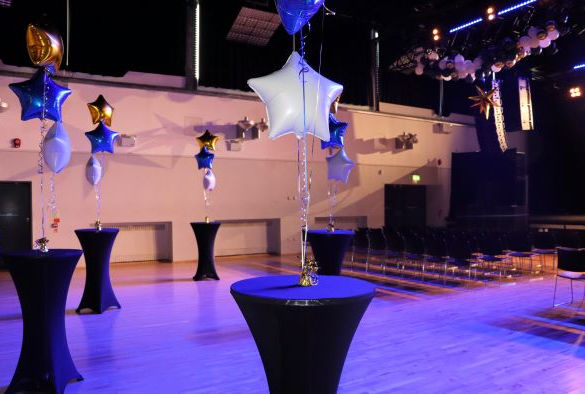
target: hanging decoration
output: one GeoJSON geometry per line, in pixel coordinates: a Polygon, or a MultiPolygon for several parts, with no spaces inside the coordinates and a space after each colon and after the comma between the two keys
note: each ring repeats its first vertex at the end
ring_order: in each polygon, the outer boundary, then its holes
{"type": "Polygon", "coordinates": [[[476,85],[476,89],[479,95],[475,96],[470,96],[469,99],[475,103],[470,106],[471,108],[478,107],[481,115],[482,112],[485,116],[486,120],[489,119],[490,112],[491,108],[500,105],[494,101],[493,97],[497,88],[492,88],[489,92],[485,92],[482,88],[476,85]]]}
{"type": "Polygon", "coordinates": [[[212,170],[212,165],[215,155],[215,154],[211,152],[216,150],[216,145],[219,139],[218,136],[211,134],[209,130],[207,130],[200,136],[196,138],[201,151],[195,155],[197,163],[198,169],[203,169],[203,177],[202,181],[206,215],[205,216],[205,222],[210,223],[209,210],[211,203],[211,191],[213,191],[216,185],[216,177],[212,170]]]}
{"type": "Polygon", "coordinates": [[[339,121],[335,118],[333,114],[329,114],[329,134],[330,136],[329,141],[321,141],[321,149],[332,148],[343,148],[344,144],[344,136],[349,123],[339,121]]]}
{"type": "Polygon", "coordinates": [[[106,157],[103,152],[114,153],[114,142],[119,137],[120,133],[114,131],[109,128],[112,122],[113,108],[105,99],[101,94],[95,101],[87,104],[93,124],[98,124],[94,130],[85,133],[91,145],[91,155],[86,165],[86,179],[94,188],[96,199],[96,217],[95,226],[98,232],[102,230],[101,213],[102,194],[101,191],[101,181],[103,177],[106,157]],[[100,153],[100,158],[96,157],[96,153],[100,153]]]}
{"type": "Polygon", "coordinates": [[[505,123],[502,102],[500,92],[500,82],[494,77],[492,80],[492,88],[493,94],[492,98],[494,105],[494,120],[496,128],[496,132],[500,149],[504,153],[508,148],[506,137],[505,127],[505,123]]]}
{"type": "Polygon", "coordinates": [[[40,130],[39,154],[37,164],[37,172],[39,176],[40,202],[41,219],[40,224],[40,232],[41,238],[35,240],[35,248],[43,252],[49,252],[46,230],[45,183],[45,164],[53,171],[50,181],[50,194],[49,204],[54,217],[51,227],[56,230],[60,221],[57,215],[54,173],[61,172],[69,162],[71,153],[69,138],[61,123],[62,119],[61,109],[63,104],[70,94],[70,90],[54,82],[52,78],[60,66],[63,53],[63,44],[60,36],[33,24],[28,24],[26,32],[26,42],[28,54],[33,64],[41,68],[28,80],[21,82],[9,84],[9,88],[13,91],[18,98],[21,106],[21,120],[40,119],[40,130]],[[45,136],[48,127],[47,120],[52,120],[56,122],[45,136]]]}

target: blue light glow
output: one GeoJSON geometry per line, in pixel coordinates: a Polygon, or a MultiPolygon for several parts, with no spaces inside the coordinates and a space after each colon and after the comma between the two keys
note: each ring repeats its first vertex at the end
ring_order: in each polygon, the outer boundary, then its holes
{"type": "Polygon", "coordinates": [[[530,4],[534,3],[538,0],[527,0],[522,2],[504,9],[499,11],[498,12],[498,16],[503,15],[507,13],[523,7],[530,4]]]}
{"type": "Polygon", "coordinates": [[[579,64],[574,66],[573,69],[576,70],[585,68],[585,63],[583,64],[579,64]]]}
{"type": "Polygon", "coordinates": [[[482,18],[478,18],[474,20],[459,26],[457,26],[449,30],[449,33],[453,33],[473,25],[479,23],[484,20],[482,18]]]}
{"type": "MultiPolygon", "coordinates": [[[[537,0],[526,0],[522,2],[498,11],[497,15],[500,16],[505,14],[523,7],[530,4],[537,2],[537,0]]],[[[454,27],[449,30],[449,33],[453,33],[479,23],[483,21],[483,18],[477,18],[467,23],[454,27]]]]}

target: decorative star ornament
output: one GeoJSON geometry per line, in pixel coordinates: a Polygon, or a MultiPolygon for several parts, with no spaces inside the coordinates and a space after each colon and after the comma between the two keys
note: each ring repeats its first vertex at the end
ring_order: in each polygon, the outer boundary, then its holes
{"type": "Polygon", "coordinates": [[[321,149],[325,149],[329,147],[336,148],[343,148],[344,144],[344,135],[349,124],[349,123],[338,121],[331,113],[329,116],[329,125],[330,141],[321,141],[321,149]]]}
{"type": "Polygon", "coordinates": [[[92,123],[96,124],[103,120],[107,126],[111,126],[114,108],[106,101],[104,97],[100,94],[97,99],[93,102],[87,104],[92,119],[92,123]]]}
{"type": "Polygon", "coordinates": [[[195,155],[196,161],[197,161],[198,169],[201,169],[206,168],[211,169],[212,167],[212,163],[215,155],[212,153],[210,151],[207,147],[203,147],[199,153],[195,155]]]}
{"type": "Polygon", "coordinates": [[[471,100],[476,102],[470,106],[470,108],[479,107],[480,113],[484,113],[486,119],[489,119],[490,112],[490,108],[499,106],[500,105],[493,100],[493,96],[496,90],[496,87],[488,92],[484,92],[480,87],[476,85],[476,88],[478,92],[478,96],[473,96],[467,97],[471,100]]]}
{"type": "Polygon", "coordinates": [[[71,90],[63,87],[54,82],[45,70],[39,69],[32,78],[27,81],[9,84],[10,89],[18,96],[22,108],[21,115],[21,120],[25,121],[36,118],[41,119],[46,118],[57,122],[61,121],[61,107],[64,102],[71,93],[71,90]]]}
{"type": "Polygon", "coordinates": [[[207,129],[204,134],[198,137],[197,136],[197,141],[201,149],[206,148],[207,148],[214,151],[216,150],[216,145],[219,138],[219,137],[210,133],[207,129]]]}
{"type": "Polygon", "coordinates": [[[329,124],[328,119],[331,104],[342,92],[343,86],[332,81],[320,75],[305,62],[297,52],[293,52],[281,69],[266,76],[248,80],[248,85],[255,91],[266,106],[270,129],[269,138],[274,139],[293,132],[300,138],[307,133],[312,134],[324,141],[329,141],[329,124]],[[303,101],[303,75],[304,77],[304,86],[305,97],[303,101]]]}
{"type": "Polygon", "coordinates": [[[327,163],[327,167],[328,179],[341,181],[347,184],[349,177],[350,173],[355,165],[353,161],[349,159],[344,149],[343,148],[331,156],[326,158],[327,163]]]}
{"type": "Polygon", "coordinates": [[[98,126],[92,131],[85,133],[86,137],[90,140],[92,148],[92,154],[99,152],[105,152],[114,153],[113,144],[115,140],[119,135],[119,133],[113,131],[106,126],[103,121],[100,121],[98,126]]]}

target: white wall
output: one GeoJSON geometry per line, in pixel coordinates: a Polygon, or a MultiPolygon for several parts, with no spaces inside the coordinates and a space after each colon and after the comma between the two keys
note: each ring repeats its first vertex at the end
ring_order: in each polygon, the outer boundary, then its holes
{"type": "MultiPolygon", "coordinates": [[[[61,225],[58,234],[50,234],[51,247],[79,247],[73,229],[88,226],[95,221],[95,195],[84,177],[85,163],[89,157],[90,144],[83,133],[93,129],[86,104],[101,94],[115,107],[112,130],[137,136],[137,145],[132,148],[116,147],[116,153],[108,156],[107,172],[102,182],[102,222],[172,222],[173,260],[196,258],[196,249],[189,221],[202,220],[205,215],[200,173],[192,156],[199,151],[195,139],[205,127],[221,137],[213,164],[218,184],[212,196],[211,219],[280,219],[281,253],[297,253],[299,232],[296,195],[296,139],[290,135],[271,142],[265,132],[259,140],[245,142],[240,152],[227,151],[224,137],[235,132],[235,123],[246,115],[256,121],[265,116],[264,104],[257,100],[186,93],[104,86],[81,83],[69,83],[72,94],[63,106],[63,120],[72,140],[73,155],[70,166],[57,177],[57,191],[61,225]]],[[[435,132],[432,123],[358,111],[342,107],[336,117],[351,124],[346,135],[346,149],[350,158],[358,163],[347,185],[340,185],[336,214],[346,216],[367,216],[369,226],[383,226],[383,186],[387,183],[410,183],[410,175],[415,171],[422,175],[422,184],[428,185],[428,224],[440,225],[448,212],[450,161],[451,152],[475,151],[478,147],[473,127],[445,126],[444,133],[435,132]],[[413,150],[397,152],[393,148],[393,138],[404,132],[417,133],[419,142],[413,150]]],[[[38,178],[35,174],[39,136],[39,120],[21,121],[18,99],[8,88],[9,83],[21,81],[18,77],[0,76],[0,97],[10,105],[9,111],[0,115],[0,180],[33,180],[34,238],[39,237],[38,178]],[[10,142],[15,136],[22,139],[22,149],[11,149],[10,142]]],[[[311,217],[328,215],[325,155],[316,139],[312,167],[312,194],[311,217]]],[[[431,118],[430,110],[381,103],[381,112],[431,118]]],[[[473,124],[472,118],[454,114],[448,120],[473,124]]]]}

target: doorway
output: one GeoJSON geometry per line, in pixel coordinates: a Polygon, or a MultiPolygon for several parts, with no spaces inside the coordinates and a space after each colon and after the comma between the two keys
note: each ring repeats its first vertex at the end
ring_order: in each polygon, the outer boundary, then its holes
{"type": "MultiPolygon", "coordinates": [[[[31,203],[32,199],[31,182],[18,182],[0,181],[0,251],[29,250],[32,246],[32,208],[31,203]]],[[[2,263],[0,258],[0,264],[2,263]]]]}
{"type": "Polygon", "coordinates": [[[424,227],[426,224],[426,186],[422,185],[407,185],[385,184],[385,226],[397,228],[406,227],[424,227]]]}

